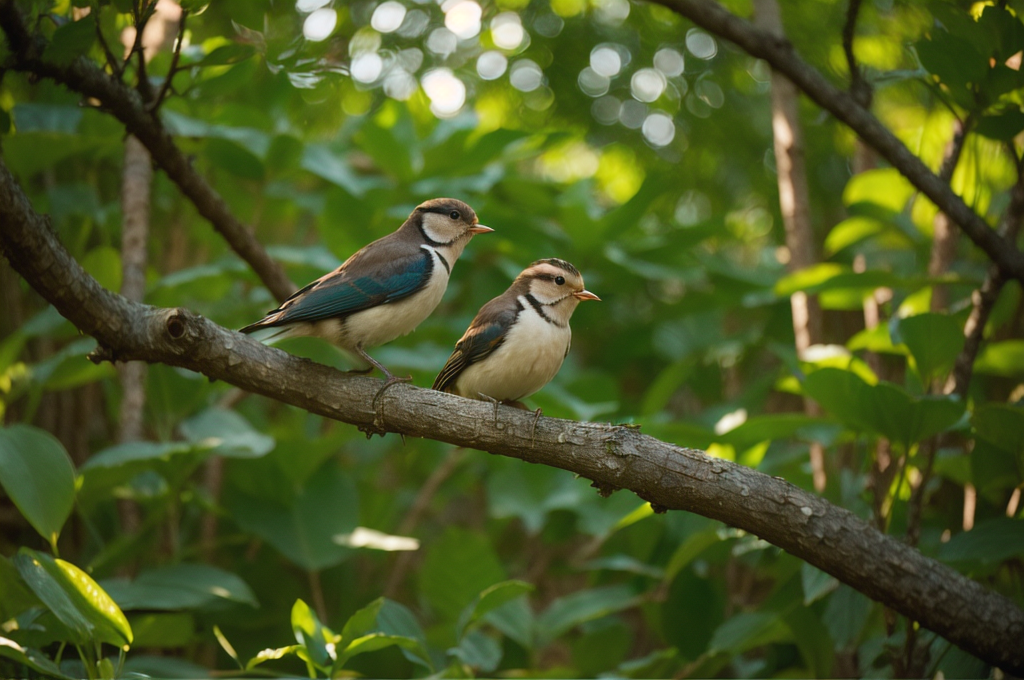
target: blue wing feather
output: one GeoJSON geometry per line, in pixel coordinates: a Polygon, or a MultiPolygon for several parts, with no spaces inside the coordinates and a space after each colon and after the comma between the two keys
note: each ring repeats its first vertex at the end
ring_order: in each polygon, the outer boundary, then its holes
{"type": "Polygon", "coordinates": [[[259,328],[279,326],[300,322],[312,322],[333,318],[342,318],[362,310],[403,299],[413,294],[426,284],[433,271],[433,259],[427,251],[420,250],[419,256],[400,267],[392,267],[392,273],[379,276],[365,275],[353,278],[344,270],[337,271],[309,285],[297,292],[278,309],[270,313],[267,318],[243,329],[244,333],[259,328]]]}
{"type": "Polygon", "coordinates": [[[495,351],[504,342],[509,329],[515,318],[515,313],[501,316],[493,322],[471,328],[457,344],[455,350],[439,373],[433,385],[433,389],[445,391],[452,387],[460,374],[471,365],[480,361],[495,351]]]}

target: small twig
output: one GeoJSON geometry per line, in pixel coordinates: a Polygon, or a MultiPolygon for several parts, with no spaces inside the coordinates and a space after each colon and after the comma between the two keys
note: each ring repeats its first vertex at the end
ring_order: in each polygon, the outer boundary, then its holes
{"type": "Polygon", "coordinates": [[[97,39],[103,50],[107,63],[115,77],[120,80],[123,75],[123,66],[121,62],[113,53],[104,35],[103,35],[99,13],[97,12],[95,24],[96,27],[97,39]]]}
{"type": "Polygon", "coordinates": [[[856,60],[853,47],[857,20],[862,0],[849,0],[846,18],[842,33],[842,43],[850,74],[850,92],[859,105],[869,109],[873,94],[871,85],[865,78],[856,60]]]}
{"type": "Polygon", "coordinates": [[[167,75],[158,93],[153,101],[148,104],[146,108],[151,112],[157,111],[171,89],[171,85],[173,78],[177,71],[186,27],[186,22],[188,15],[188,11],[183,9],[180,17],[178,33],[173,50],[171,62],[167,75]]]}

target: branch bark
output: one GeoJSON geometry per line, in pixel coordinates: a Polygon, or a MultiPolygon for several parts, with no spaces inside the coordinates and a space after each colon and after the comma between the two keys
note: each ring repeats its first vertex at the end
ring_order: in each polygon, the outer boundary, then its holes
{"type": "Polygon", "coordinates": [[[847,125],[950,217],[971,240],[996,264],[1007,278],[1014,278],[1024,283],[1024,255],[1012,244],[995,232],[985,220],[971,209],[942,179],[935,174],[851,94],[835,87],[817,70],[802,60],[789,42],[757,28],[710,0],[651,0],[684,16],[705,29],[736,44],[754,57],[764,59],[773,69],[782,73],[816,103],[847,125]]]}
{"type": "Polygon", "coordinates": [[[12,54],[11,62],[5,66],[52,80],[86,97],[95,99],[124,125],[127,131],[139,139],[166,174],[194,204],[201,215],[208,220],[242,259],[246,261],[276,298],[281,302],[297,290],[279,263],[272,259],[250,229],[234,216],[223,199],[192,166],[188,158],[175,143],[158,118],[149,112],[140,94],[119,80],[106,73],[85,57],[80,57],[65,66],[42,60],[43,45],[36,36],[31,35],[14,0],[0,0],[0,26],[6,34],[12,54]]]}
{"type": "Polygon", "coordinates": [[[46,299],[81,330],[100,341],[97,359],[151,361],[185,368],[326,417],[353,424],[370,433],[392,432],[427,438],[569,470],[594,481],[601,490],[630,489],[657,507],[695,512],[753,533],[911,618],[982,659],[1015,675],[1024,673],[1024,611],[1008,599],[878,531],[848,511],[776,477],[646,436],[629,427],[546,418],[503,406],[495,419],[493,405],[401,384],[384,393],[381,411],[371,405],[381,381],[344,373],[260,344],[184,309],[161,309],[132,302],[99,286],[66,251],[47,220],[36,214],[4,164],[0,161],[0,248],[14,268],[46,299]]]}

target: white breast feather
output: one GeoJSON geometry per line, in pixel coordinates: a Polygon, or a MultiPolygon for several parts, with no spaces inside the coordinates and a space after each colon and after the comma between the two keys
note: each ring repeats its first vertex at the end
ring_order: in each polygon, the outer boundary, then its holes
{"type": "Polygon", "coordinates": [[[453,391],[462,396],[477,399],[483,394],[500,401],[522,399],[538,391],[556,375],[562,364],[571,339],[571,331],[568,326],[560,327],[542,318],[524,298],[520,297],[520,303],[524,308],[520,313],[502,345],[489,356],[464,370],[455,383],[453,391]]]}

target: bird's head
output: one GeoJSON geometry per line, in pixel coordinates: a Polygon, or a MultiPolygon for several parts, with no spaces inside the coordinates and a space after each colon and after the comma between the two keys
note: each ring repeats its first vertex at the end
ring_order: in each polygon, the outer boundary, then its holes
{"type": "Polygon", "coordinates": [[[528,292],[543,305],[557,308],[564,308],[566,312],[566,320],[581,300],[600,300],[600,298],[585,288],[583,277],[576,267],[566,261],[556,258],[537,260],[519,275],[518,281],[528,281],[528,292]]]}
{"type": "MultiPolygon", "coordinates": [[[[437,247],[464,245],[473,235],[491,232],[494,230],[480,224],[474,210],[467,204],[459,200],[450,198],[435,198],[427,201],[418,206],[410,217],[410,222],[416,225],[428,244],[437,247]]],[[[461,252],[461,246],[457,249],[461,252]]]]}

